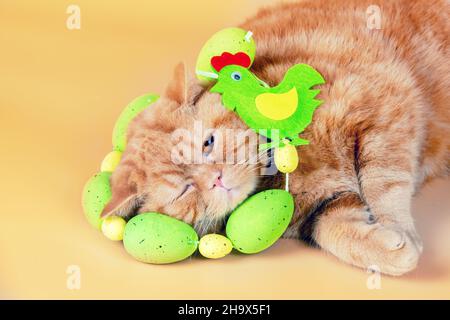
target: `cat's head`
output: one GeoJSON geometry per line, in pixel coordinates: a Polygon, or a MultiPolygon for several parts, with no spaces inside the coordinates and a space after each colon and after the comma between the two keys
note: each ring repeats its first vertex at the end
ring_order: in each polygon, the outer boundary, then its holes
{"type": "Polygon", "coordinates": [[[225,109],[222,105],[219,95],[211,93],[197,84],[194,79],[187,79],[184,66],[180,64],[175,70],[174,77],[166,92],[160,99],[134,119],[128,130],[128,144],[120,163],[111,176],[112,198],[103,211],[102,216],[113,214],[128,217],[138,213],[152,211],[160,212],[192,224],[199,234],[216,231],[221,228],[226,217],[234,208],[256,190],[262,170],[268,165],[267,153],[257,154],[258,137],[234,113],[225,109]]]}

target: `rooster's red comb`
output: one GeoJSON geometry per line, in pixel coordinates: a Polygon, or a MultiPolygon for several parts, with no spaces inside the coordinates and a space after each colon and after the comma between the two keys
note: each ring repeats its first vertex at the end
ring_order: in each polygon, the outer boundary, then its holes
{"type": "Polygon", "coordinates": [[[211,62],[211,64],[216,71],[219,72],[224,67],[228,65],[238,65],[246,68],[250,67],[251,63],[251,59],[250,58],[247,54],[243,52],[239,52],[235,54],[232,54],[228,52],[225,52],[221,54],[223,55],[212,57],[211,62]]]}

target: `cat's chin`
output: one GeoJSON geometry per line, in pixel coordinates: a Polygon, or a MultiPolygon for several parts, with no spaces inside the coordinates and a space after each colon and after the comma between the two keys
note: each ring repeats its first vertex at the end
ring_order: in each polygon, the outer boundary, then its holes
{"type": "Polygon", "coordinates": [[[240,201],[240,200],[243,196],[241,195],[241,191],[239,187],[232,188],[228,189],[220,187],[219,187],[212,189],[212,193],[213,191],[216,198],[217,197],[224,201],[225,201],[231,205],[228,206],[233,206],[235,202],[240,201]]]}
{"type": "Polygon", "coordinates": [[[203,217],[193,224],[193,226],[197,233],[199,237],[201,237],[207,234],[212,233],[220,233],[224,228],[227,215],[225,214],[224,213],[223,218],[213,217],[203,217]]]}
{"type": "Polygon", "coordinates": [[[212,190],[217,201],[223,203],[226,209],[223,215],[230,213],[232,211],[242,202],[248,197],[249,193],[244,190],[246,188],[239,186],[232,188],[228,189],[222,188],[215,188],[215,190],[212,190]]]}
{"type": "Polygon", "coordinates": [[[226,221],[231,213],[235,209],[247,198],[248,194],[243,192],[239,186],[231,189],[224,189],[210,190],[213,192],[212,197],[214,204],[209,207],[216,207],[215,212],[209,212],[208,214],[204,214],[198,221],[192,225],[200,237],[209,233],[218,233],[224,230],[226,221]]]}

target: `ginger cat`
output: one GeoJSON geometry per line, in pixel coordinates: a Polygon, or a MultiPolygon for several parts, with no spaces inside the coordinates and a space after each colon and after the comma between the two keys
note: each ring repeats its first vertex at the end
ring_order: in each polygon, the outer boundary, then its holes
{"type": "MultiPolygon", "coordinates": [[[[295,196],[296,208],[293,220],[284,237],[304,240],[329,252],[346,262],[364,269],[375,264],[385,274],[400,275],[415,269],[422,251],[422,244],[410,212],[412,198],[424,183],[435,177],[450,174],[450,59],[448,43],[450,34],[450,6],[448,1],[377,1],[381,11],[381,29],[367,28],[366,10],[374,1],[356,0],[336,1],[315,0],[278,5],[263,10],[240,26],[253,32],[257,45],[257,54],[251,71],[272,86],[278,84],[289,67],[297,63],[307,63],[319,71],[327,81],[318,97],[325,102],[315,111],[313,123],[300,136],[311,141],[310,145],[298,147],[300,159],[299,167],[290,177],[290,192],[295,196]]],[[[216,135],[228,128],[247,130],[241,120],[221,105],[219,96],[201,87],[193,80],[187,81],[183,66],[179,66],[164,96],[138,116],[129,128],[127,149],[111,180],[113,196],[102,215],[115,214],[127,217],[140,212],[155,211],[167,214],[192,224],[200,234],[221,230],[227,216],[241,201],[258,190],[282,186],[284,175],[262,177],[260,168],[267,164],[267,158],[261,155],[257,164],[248,162],[229,164],[216,163],[214,159],[223,152],[215,140],[216,135]],[[180,127],[193,133],[181,143],[193,146],[200,141],[203,154],[209,161],[195,164],[175,164],[170,154],[180,140],[174,141],[173,134],[180,127]],[[204,127],[212,130],[201,133],[192,132],[194,121],[201,121],[204,127]]],[[[250,139],[233,150],[254,146],[250,139]]]]}

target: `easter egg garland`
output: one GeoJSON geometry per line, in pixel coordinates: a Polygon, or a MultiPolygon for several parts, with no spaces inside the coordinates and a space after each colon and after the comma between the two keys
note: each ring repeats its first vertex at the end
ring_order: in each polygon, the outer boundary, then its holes
{"type": "MultiPolygon", "coordinates": [[[[321,102],[313,98],[320,90],[309,90],[311,86],[325,82],[322,77],[313,69],[306,65],[297,65],[292,68],[291,77],[296,85],[295,93],[292,89],[277,96],[277,86],[274,92],[265,92],[256,96],[256,107],[261,113],[272,118],[265,122],[267,130],[277,129],[275,120],[285,120],[295,113],[295,119],[303,119],[302,127],[294,130],[290,136],[282,136],[280,140],[269,145],[260,147],[275,148],[275,164],[280,171],[286,174],[286,191],[277,189],[263,191],[248,198],[231,213],[226,226],[226,236],[215,234],[204,235],[199,241],[196,231],[189,224],[163,214],[154,212],[141,213],[127,222],[121,217],[112,216],[101,219],[100,214],[111,198],[110,176],[119,163],[126,146],[126,131],[131,120],[157,100],[159,95],[148,93],[133,100],[122,112],[114,127],[112,140],[113,149],[104,159],[101,165],[101,171],[88,180],[83,190],[82,204],[85,215],[89,223],[96,228],[101,230],[108,239],[115,241],[122,240],[126,251],[137,260],[147,263],[158,264],[174,263],[190,257],[197,250],[205,257],[212,259],[222,258],[230,253],[233,248],[242,253],[251,254],[263,251],[276,242],[286,230],[292,218],[294,210],[294,199],[288,191],[287,174],[294,171],[298,165],[298,155],[295,146],[309,143],[298,137],[299,129],[303,130],[311,121],[312,112],[321,102]],[[305,94],[300,97],[309,114],[301,114],[290,108],[277,112],[272,109],[277,103],[286,104],[298,103],[298,92],[305,94]],[[305,83],[297,83],[303,79],[305,83]]],[[[255,80],[259,90],[271,88],[250,73],[246,74],[243,69],[249,68],[255,57],[256,46],[251,33],[239,28],[229,28],[218,32],[203,46],[197,61],[196,72],[200,81],[206,84],[218,81],[211,91],[221,93],[223,97],[222,101],[225,106],[243,116],[236,107],[233,96],[226,96],[227,86],[225,82],[220,83],[223,76],[222,69],[226,69],[234,81],[241,81],[243,74],[255,80]],[[236,71],[231,70],[234,64],[236,71]]],[[[236,99],[249,99],[252,93],[251,86],[247,85],[249,90],[236,99]]]]}
{"type": "MultiPolygon", "coordinates": [[[[172,263],[183,260],[191,256],[197,249],[205,258],[216,259],[221,258],[229,254],[233,248],[244,253],[255,253],[265,250],[277,240],[285,230],[293,214],[293,200],[291,194],[282,190],[268,190],[254,195],[242,203],[231,215],[226,228],[227,237],[217,234],[209,234],[204,236],[199,240],[196,232],[189,224],[163,214],[154,212],[142,213],[134,217],[127,222],[122,217],[112,216],[101,219],[100,214],[111,198],[110,176],[120,161],[123,148],[117,148],[117,143],[114,151],[107,154],[102,162],[101,171],[90,178],[83,189],[82,204],[85,215],[89,223],[97,229],[101,230],[105,237],[113,241],[123,240],[125,250],[138,261],[154,264],[163,264],[172,263]],[[252,228],[256,218],[259,222],[256,228],[252,228]]],[[[123,111],[128,116],[119,118],[117,127],[122,127],[124,122],[129,123],[139,112],[143,110],[142,101],[150,102],[147,107],[156,100],[145,100],[156,95],[146,94],[134,100],[126,108],[127,112],[134,111],[133,117],[123,111]],[[134,107],[135,102],[139,103],[139,108],[134,107]]],[[[121,141],[121,147],[126,145],[126,130],[121,130],[122,137],[116,134],[114,141],[121,141]]]]}

